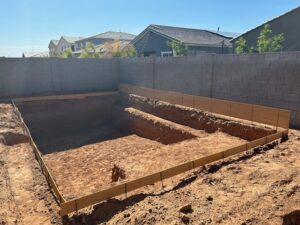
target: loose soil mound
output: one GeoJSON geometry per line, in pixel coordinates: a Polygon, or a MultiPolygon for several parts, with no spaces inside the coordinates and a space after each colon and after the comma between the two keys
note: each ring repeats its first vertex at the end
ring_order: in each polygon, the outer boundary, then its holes
{"type": "Polygon", "coordinates": [[[24,133],[21,126],[20,121],[18,121],[17,117],[14,113],[12,104],[7,104],[3,103],[1,104],[0,105],[0,144],[11,146],[16,144],[28,142],[29,140],[27,136],[24,133]]]}

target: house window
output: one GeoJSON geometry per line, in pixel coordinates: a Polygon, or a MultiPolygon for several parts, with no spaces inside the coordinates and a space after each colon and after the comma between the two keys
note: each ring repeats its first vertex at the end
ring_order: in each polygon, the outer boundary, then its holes
{"type": "Polygon", "coordinates": [[[161,57],[172,57],[173,56],[173,52],[171,51],[164,51],[162,52],[161,53],[161,57]]]}

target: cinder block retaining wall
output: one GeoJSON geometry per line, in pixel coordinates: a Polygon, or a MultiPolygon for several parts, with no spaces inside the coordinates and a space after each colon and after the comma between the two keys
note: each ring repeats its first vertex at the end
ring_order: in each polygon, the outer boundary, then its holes
{"type": "Polygon", "coordinates": [[[105,91],[116,90],[119,82],[127,84],[138,85],[151,88],[181,92],[189,94],[249,103],[282,108],[291,110],[292,114],[291,126],[300,127],[300,52],[287,52],[288,53],[253,54],[237,55],[233,54],[223,55],[209,55],[190,57],[162,58],[110,59],[34,59],[0,59],[0,98],[8,98],[14,96],[44,95],[96,91],[105,91]]]}
{"type": "Polygon", "coordinates": [[[104,91],[117,90],[118,78],[118,59],[103,59],[99,60],[95,59],[60,59],[52,58],[48,59],[38,58],[28,58],[24,59],[20,58],[2,58],[0,61],[0,98],[8,98],[18,96],[46,95],[51,94],[58,94],[77,93],[91,91],[104,91]]]}
{"type": "Polygon", "coordinates": [[[120,82],[123,83],[142,86],[152,88],[181,92],[189,94],[229,100],[275,107],[287,109],[291,110],[292,115],[291,125],[295,127],[300,127],[300,52],[288,52],[286,53],[254,54],[234,55],[236,54],[220,55],[207,55],[195,57],[157,58],[123,59],[120,60],[120,82]]]}

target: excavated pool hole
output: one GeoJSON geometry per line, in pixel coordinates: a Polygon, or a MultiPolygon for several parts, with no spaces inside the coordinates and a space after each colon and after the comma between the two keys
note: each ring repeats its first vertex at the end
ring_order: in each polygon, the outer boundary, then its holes
{"type": "Polygon", "coordinates": [[[275,132],[272,128],[261,126],[255,126],[249,123],[232,120],[189,108],[151,100],[135,95],[101,96],[70,100],[57,100],[26,102],[21,102],[17,105],[35,141],[61,192],[67,200],[92,193],[125,181],[132,180],[175,165],[245,143],[275,132]],[[122,173],[126,174],[119,177],[118,173],[122,173]]]}

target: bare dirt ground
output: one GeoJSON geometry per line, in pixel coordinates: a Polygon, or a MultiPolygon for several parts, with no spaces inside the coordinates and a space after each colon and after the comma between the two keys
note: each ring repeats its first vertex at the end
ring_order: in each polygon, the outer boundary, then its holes
{"type": "MultiPolygon", "coordinates": [[[[106,201],[64,219],[64,224],[201,224],[232,224],[242,225],[266,224],[285,225],[300,224],[300,131],[291,130],[289,140],[276,146],[270,146],[250,151],[213,164],[190,173],[181,175],[182,181],[177,176],[170,182],[165,182],[163,190],[159,185],[150,185],[135,193],[130,194],[127,198],[122,197],[106,201]]],[[[0,224],[62,224],[61,220],[57,214],[58,207],[42,174],[29,144],[24,142],[23,138],[19,141],[8,146],[4,134],[0,146],[0,224]]],[[[0,104],[0,133],[4,133],[9,130],[19,135],[23,133],[14,115],[10,104],[0,104]]],[[[132,135],[123,138],[138,138],[140,144],[153,146],[153,151],[157,149],[168,149],[170,146],[132,135]]],[[[182,150],[184,146],[188,155],[190,150],[188,143],[194,139],[174,144],[182,150]]],[[[167,158],[159,165],[153,162],[152,167],[161,170],[160,166],[169,163],[167,158]]],[[[126,147],[126,141],[118,144],[126,147]]],[[[131,176],[125,168],[126,175],[131,176]]],[[[142,146],[128,146],[138,148],[142,146]]],[[[206,147],[215,148],[212,145],[206,147]]],[[[119,160],[120,166],[123,160],[119,160]]],[[[170,157],[167,153],[165,157],[170,157]]],[[[66,168],[61,168],[63,172],[66,168]]]]}
{"type": "Polygon", "coordinates": [[[196,173],[192,173],[176,185],[165,187],[164,190],[158,189],[134,195],[124,200],[112,199],[93,207],[90,211],[78,216],[74,216],[66,223],[75,224],[85,223],[90,224],[210,224],[263,225],[300,225],[300,131],[292,130],[288,141],[272,148],[271,146],[250,151],[200,169],[196,173]]]}
{"type": "Polygon", "coordinates": [[[119,138],[85,146],[79,148],[45,155],[44,159],[54,177],[59,188],[66,199],[83,196],[109,187],[118,183],[118,182],[111,183],[111,177],[112,169],[114,164],[125,170],[126,178],[120,182],[132,180],[176,165],[197,158],[237,145],[244,143],[245,141],[217,131],[215,134],[211,134],[207,137],[192,139],[170,145],[164,145],[158,142],[143,138],[133,134],[119,138]]]}
{"type": "Polygon", "coordinates": [[[0,104],[1,123],[0,132],[3,136],[3,141],[0,145],[0,225],[9,224],[60,224],[61,220],[57,214],[58,206],[49,190],[47,183],[34,156],[31,146],[27,143],[19,143],[27,140],[24,135],[19,122],[13,112],[12,104],[0,104]],[[3,145],[8,143],[6,139],[7,137],[14,142],[9,141],[9,145],[3,145]],[[6,136],[6,132],[11,133],[6,136]]]}

